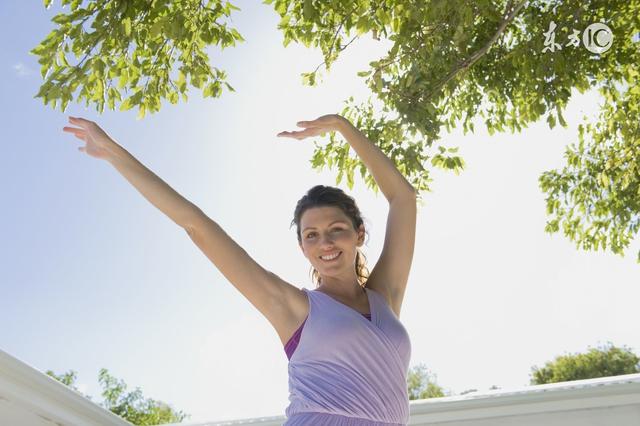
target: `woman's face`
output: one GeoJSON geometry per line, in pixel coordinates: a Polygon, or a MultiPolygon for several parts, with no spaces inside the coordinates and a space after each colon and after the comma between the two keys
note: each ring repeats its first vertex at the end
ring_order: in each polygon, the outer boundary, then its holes
{"type": "Polygon", "coordinates": [[[303,214],[300,221],[301,237],[300,247],[313,266],[321,275],[334,276],[348,271],[355,270],[355,261],[358,247],[364,243],[364,226],[361,225],[358,233],[354,228],[350,218],[342,212],[341,208],[329,206],[308,208],[303,214]]]}

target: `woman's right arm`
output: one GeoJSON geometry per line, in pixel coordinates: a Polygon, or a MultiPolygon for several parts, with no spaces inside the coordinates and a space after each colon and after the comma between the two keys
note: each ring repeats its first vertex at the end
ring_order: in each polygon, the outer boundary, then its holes
{"type": "Polygon", "coordinates": [[[93,157],[107,160],[150,202],[185,230],[192,240],[220,271],[277,329],[280,324],[289,320],[289,311],[287,307],[288,294],[297,289],[260,265],[219,226],[195,205],[183,197],[111,138],[94,122],[80,118],[71,117],[70,122],[80,128],[66,127],[62,129],[85,141],[87,146],[78,148],[93,157]]]}
{"type": "Polygon", "coordinates": [[[204,254],[231,283],[272,323],[286,321],[289,313],[284,311],[287,298],[287,291],[293,289],[294,287],[260,265],[213,220],[201,211],[193,217],[187,230],[188,235],[204,254]],[[278,318],[285,314],[285,318],[278,318]]]}

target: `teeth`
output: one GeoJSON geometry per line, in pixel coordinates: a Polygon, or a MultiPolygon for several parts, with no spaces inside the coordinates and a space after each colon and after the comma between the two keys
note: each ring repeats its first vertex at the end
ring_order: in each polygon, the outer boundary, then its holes
{"type": "Polygon", "coordinates": [[[326,260],[331,260],[337,257],[340,253],[340,252],[337,253],[331,256],[326,256],[328,257],[321,256],[321,259],[326,260]]]}

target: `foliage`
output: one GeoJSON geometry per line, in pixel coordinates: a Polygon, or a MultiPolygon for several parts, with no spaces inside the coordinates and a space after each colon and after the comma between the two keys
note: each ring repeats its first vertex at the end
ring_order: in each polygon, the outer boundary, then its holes
{"type": "MultiPolygon", "coordinates": [[[[640,358],[627,347],[619,348],[608,342],[608,344],[596,349],[592,348],[586,353],[582,354],[564,355],[556,357],[553,361],[547,362],[543,368],[532,367],[532,377],[529,384],[535,385],[603,377],[640,373],[640,358]]],[[[407,377],[408,393],[411,400],[452,396],[453,392],[444,390],[435,380],[424,364],[420,364],[410,369],[407,377]]],[[[460,396],[479,391],[475,387],[456,394],[460,396]]],[[[500,389],[500,387],[493,385],[488,390],[500,389]]]]}
{"type": "MultiPolygon", "coordinates": [[[[567,125],[563,113],[573,94],[596,89],[606,98],[596,122],[585,121],[580,127],[578,146],[571,144],[565,153],[566,167],[545,172],[539,178],[549,217],[544,230],[552,234],[560,231],[584,250],[608,249],[621,256],[640,228],[640,193],[639,66],[640,0],[477,0],[383,0],[265,0],[280,17],[278,28],[284,33],[283,45],[295,42],[321,49],[324,61],[316,69],[302,74],[304,84],[315,85],[321,65],[327,70],[360,37],[368,34],[391,46],[385,56],[371,62],[369,68],[358,73],[368,84],[372,97],[358,104],[348,96],[342,113],[392,159],[418,192],[429,190],[431,166],[460,173],[465,165],[456,148],[441,142],[444,132],[460,126],[465,134],[475,131],[475,124],[484,125],[490,135],[502,131],[519,132],[543,118],[551,128],[567,125]],[[580,45],[570,45],[571,37],[597,22],[605,23],[613,32],[613,43],[608,51],[595,54],[580,45]],[[559,48],[549,51],[549,35],[554,24],[553,41],[559,48]]],[[[37,95],[55,107],[59,99],[63,110],[79,88],[78,98],[96,104],[101,113],[105,102],[112,110],[118,100],[122,111],[138,105],[139,116],[159,110],[161,97],[175,103],[181,93],[186,101],[187,76],[193,86],[204,89],[204,96],[219,97],[227,75],[210,65],[202,49],[211,43],[224,48],[243,40],[239,33],[222,22],[237,8],[228,2],[185,0],[125,1],[89,0],[86,8],[79,7],[83,0],[60,0],[71,7],[71,13],[57,15],[52,19],[59,26],[31,52],[39,55],[45,81],[37,95]],[[177,60],[182,62],[175,83],[168,74],[177,60]],[[78,64],[70,65],[65,55],[71,49],[77,58],[84,55],[78,64]],[[132,95],[123,101],[118,89],[132,89],[132,95]],[[91,18],[94,31],[86,32],[82,25],[91,18]]],[[[377,191],[376,183],[359,158],[350,155],[349,146],[333,133],[327,146],[316,146],[311,162],[313,168],[332,167],[338,170],[336,184],[344,178],[351,189],[358,170],[367,185],[377,191]]]]}
{"type": "MultiPolygon", "coordinates": [[[[127,386],[124,381],[118,380],[109,374],[108,370],[103,368],[99,373],[99,381],[103,389],[102,395],[105,402],[98,404],[135,425],[155,425],[169,423],[178,423],[189,416],[181,412],[174,412],[172,408],[164,402],[151,399],[147,399],[143,398],[141,391],[138,387],[134,392],[125,393],[127,386]]],[[[77,378],[77,373],[72,370],[61,375],[56,375],[52,370],[47,370],[46,374],[54,378],[78,392],[75,382],[77,378]]],[[[83,395],[90,400],[92,396],[83,395]]]]}
{"type": "Polygon", "coordinates": [[[533,376],[531,380],[531,385],[587,379],[637,373],[640,372],[640,358],[628,349],[615,347],[610,343],[602,347],[592,348],[586,353],[582,354],[566,355],[558,356],[553,362],[547,362],[543,368],[532,367],[533,376]]]}
{"type": "MultiPolygon", "coordinates": [[[[452,396],[455,394],[450,390],[446,390],[436,383],[435,375],[430,372],[425,365],[421,363],[411,368],[408,373],[407,379],[409,399],[412,400],[443,397],[452,396]]],[[[476,388],[471,388],[463,391],[457,394],[459,396],[478,391],[476,388]]],[[[500,389],[500,387],[494,385],[489,388],[489,390],[500,389]]]]}
{"type": "Polygon", "coordinates": [[[428,370],[424,364],[420,364],[411,368],[408,373],[407,380],[409,400],[411,400],[442,397],[446,394],[441,387],[431,378],[432,374],[428,370]]]}
{"type": "Polygon", "coordinates": [[[579,126],[579,143],[570,145],[565,153],[567,164],[560,173],[556,170],[544,172],[540,178],[541,189],[549,195],[546,199],[547,213],[556,216],[546,224],[545,230],[550,233],[557,232],[562,222],[564,234],[585,250],[610,247],[612,252],[621,255],[637,233],[640,223],[640,122],[639,118],[640,86],[637,81],[638,73],[629,67],[629,88],[622,93],[612,85],[601,90],[608,102],[603,106],[598,123],[579,126]]]}
{"type": "MultiPolygon", "coordinates": [[[[372,94],[382,106],[376,109],[394,115],[378,115],[370,100],[355,106],[350,98],[343,113],[356,123],[386,154],[391,156],[418,191],[428,189],[429,171],[425,166],[430,158],[432,166],[461,171],[465,164],[458,156],[442,157],[448,150],[442,146],[434,147],[444,131],[461,126],[464,133],[474,132],[474,124],[483,122],[489,134],[506,131],[519,132],[540,119],[545,119],[551,129],[557,124],[567,127],[563,113],[572,94],[597,88],[606,98],[598,122],[581,124],[579,148],[572,145],[566,152],[567,166],[561,171],[548,171],[539,178],[540,187],[546,194],[547,213],[552,216],[545,228],[548,233],[558,232],[562,225],[564,234],[584,249],[605,249],[608,243],[614,253],[621,254],[638,230],[640,219],[640,145],[638,111],[640,100],[638,81],[640,58],[637,39],[640,28],[640,1],[481,0],[473,2],[458,0],[392,0],[373,2],[366,0],[330,1],[266,0],[281,17],[279,27],[283,33],[285,46],[293,41],[322,50],[326,70],[355,39],[369,33],[390,43],[388,53],[357,74],[364,77],[372,94]],[[582,32],[589,24],[604,22],[613,32],[612,48],[600,54],[566,43],[575,30],[582,32]],[[557,27],[553,35],[560,48],[549,52],[546,35],[553,22],[557,27]]],[[[375,187],[375,183],[357,158],[350,158],[344,144],[338,143],[334,136],[324,150],[317,146],[313,159],[314,167],[334,164],[352,187],[354,169],[358,166],[368,186],[375,187]]],[[[316,85],[318,69],[303,75],[305,84],[316,85]]]]}
{"type": "Polygon", "coordinates": [[[77,379],[77,372],[73,370],[67,372],[60,375],[56,375],[54,371],[48,369],[45,373],[49,376],[61,382],[82,395],[88,399],[92,400],[92,396],[81,393],[75,384],[75,382],[77,379]]]}
{"type": "MultiPolygon", "coordinates": [[[[187,84],[203,90],[203,97],[220,97],[223,85],[234,90],[226,81],[226,72],[211,66],[205,48],[212,44],[225,48],[243,40],[239,33],[222,21],[238,8],[228,2],[191,0],[158,0],[154,1],[132,0],[125,1],[91,0],[82,8],[83,0],[61,0],[61,5],[70,5],[70,13],[59,13],[51,19],[58,27],[49,33],[43,41],[29,52],[38,56],[44,82],[35,97],[43,99],[45,105],[50,103],[54,109],[59,101],[61,110],[65,110],[68,102],[74,100],[74,93],[79,90],[76,98],[96,105],[98,111],[102,114],[105,103],[112,111],[118,101],[120,111],[138,107],[138,118],[144,117],[146,111],[155,112],[160,109],[162,99],[167,99],[174,104],[178,102],[180,94],[187,101],[187,84]],[[67,57],[70,52],[76,57],[76,64],[67,57]],[[177,76],[170,75],[178,61],[177,76]],[[127,97],[123,99],[122,88],[127,97]]],[[[44,0],[45,7],[49,7],[53,0],[44,0]]]]}

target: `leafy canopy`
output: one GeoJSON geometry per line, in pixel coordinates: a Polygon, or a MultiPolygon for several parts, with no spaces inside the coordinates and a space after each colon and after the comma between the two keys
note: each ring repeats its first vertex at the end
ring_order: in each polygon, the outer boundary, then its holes
{"type": "MultiPolygon", "coordinates": [[[[433,146],[442,136],[442,130],[461,126],[465,134],[474,131],[474,122],[483,121],[489,134],[506,131],[519,132],[532,123],[544,118],[552,129],[557,124],[568,126],[562,114],[572,94],[595,88],[606,98],[597,122],[580,125],[579,143],[570,145],[565,154],[568,164],[560,171],[554,170],[543,173],[538,181],[546,195],[547,214],[551,216],[544,229],[549,233],[558,232],[561,226],[565,235],[584,249],[610,248],[615,254],[622,254],[640,227],[640,102],[638,34],[640,30],[640,1],[547,1],[437,0],[421,2],[402,0],[379,2],[357,0],[345,1],[319,1],[267,0],[281,16],[279,27],[283,32],[285,45],[293,41],[322,49],[327,70],[353,39],[367,33],[385,37],[392,45],[386,55],[370,64],[370,69],[359,72],[387,115],[377,115],[371,102],[355,105],[349,100],[343,113],[358,124],[399,166],[418,190],[428,189],[429,172],[424,166],[430,161],[432,166],[458,171],[465,166],[461,158],[447,155],[456,149],[433,146]],[[613,45],[606,52],[592,53],[581,45],[573,46],[567,43],[576,30],[582,33],[591,23],[604,22],[613,32],[613,45]],[[545,34],[554,25],[555,40],[561,48],[548,51],[545,34]]],[[[375,188],[375,182],[357,158],[348,158],[348,150],[332,135],[330,144],[314,152],[314,166],[337,164],[340,177],[346,173],[349,186],[353,185],[353,172],[357,166],[368,185],[375,188]]],[[[314,85],[318,69],[304,75],[305,83],[314,85]]]]}
{"type": "MultiPolygon", "coordinates": [[[[57,14],[51,20],[58,25],[31,53],[38,55],[44,82],[36,96],[55,108],[58,101],[63,112],[77,91],[76,100],[94,104],[99,112],[103,112],[105,104],[113,110],[117,101],[121,111],[138,107],[138,118],[143,118],[146,111],[159,112],[162,98],[177,104],[180,94],[187,101],[187,83],[203,91],[203,97],[220,97],[223,86],[230,90],[234,89],[225,81],[227,73],[211,65],[205,48],[211,44],[225,48],[243,40],[237,30],[228,27],[224,20],[230,16],[232,10],[240,10],[228,2],[181,0],[130,0],[124,1],[90,0],[84,8],[81,0],[61,0],[62,5],[69,5],[70,12],[57,14]],[[68,53],[73,53],[77,61],[69,61],[68,53]],[[123,98],[122,89],[129,93],[123,98]]],[[[53,0],[44,0],[45,7],[49,7],[53,0]]]]}
{"type": "MultiPolygon", "coordinates": [[[[279,14],[284,46],[294,42],[321,49],[326,71],[359,38],[367,34],[391,44],[387,53],[358,74],[368,85],[372,97],[361,104],[347,96],[342,114],[364,132],[396,165],[418,191],[429,190],[431,167],[460,172],[465,164],[455,148],[441,142],[444,131],[461,127],[464,133],[475,132],[474,124],[482,123],[490,133],[507,131],[520,132],[543,118],[551,128],[567,125],[563,113],[573,93],[596,89],[605,97],[598,119],[581,123],[577,143],[570,144],[565,152],[566,164],[562,170],[549,170],[539,177],[539,186],[545,194],[548,219],[545,228],[548,233],[562,232],[584,250],[608,249],[621,256],[640,228],[640,103],[639,66],[640,0],[480,0],[472,2],[461,0],[263,0],[279,14]],[[579,43],[589,25],[600,22],[609,26],[614,40],[607,52],[593,53],[579,43]],[[554,49],[548,49],[552,28],[554,49]],[[572,36],[579,41],[577,46],[570,43],[572,36]]],[[[224,48],[243,40],[239,33],[224,22],[237,7],[218,0],[91,1],[61,0],[72,7],[70,13],[57,15],[52,19],[59,26],[31,52],[40,56],[44,82],[37,95],[55,108],[58,100],[63,111],[78,89],[77,99],[92,103],[102,112],[105,101],[112,110],[119,101],[121,111],[138,106],[140,117],[159,110],[162,97],[176,104],[181,93],[186,101],[187,81],[208,97],[220,96],[227,75],[211,65],[203,49],[210,44],[224,48]],[[66,54],[71,50],[79,61],[71,66],[66,54]],[[170,71],[178,64],[178,76],[173,80],[170,71]],[[133,92],[124,100],[121,88],[133,92]],[[90,23],[90,33],[83,28],[90,23]]],[[[344,178],[352,189],[356,170],[368,186],[377,191],[376,183],[362,162],[350,153],[348,144],[332,133],[328,144],[316,147],[310,163],[315,168],[336,168],[338,184],[344,178]]],[[[320,66],[302,75],[304,84],[316,85],[320,66]]]]}

